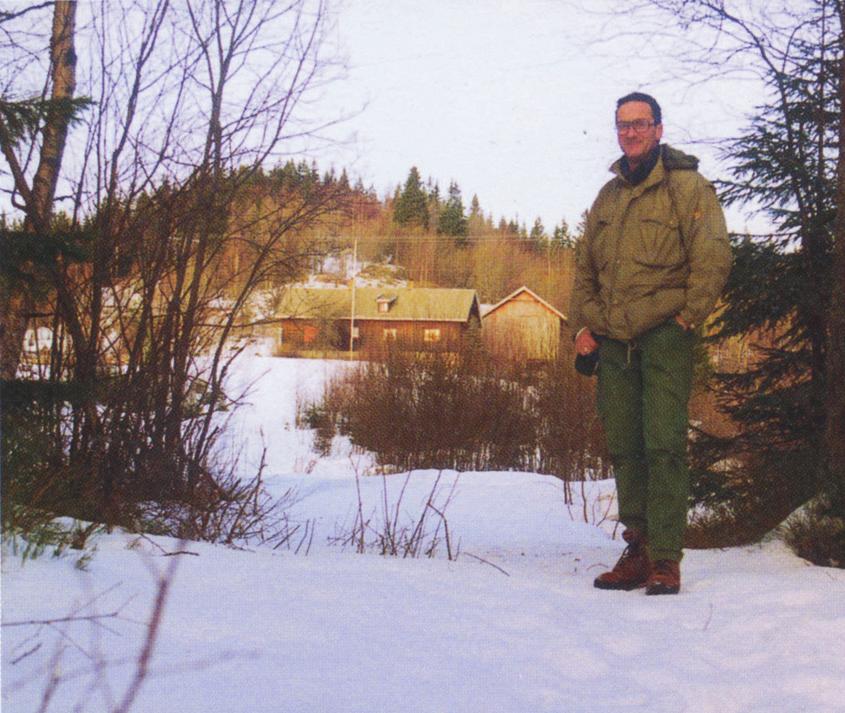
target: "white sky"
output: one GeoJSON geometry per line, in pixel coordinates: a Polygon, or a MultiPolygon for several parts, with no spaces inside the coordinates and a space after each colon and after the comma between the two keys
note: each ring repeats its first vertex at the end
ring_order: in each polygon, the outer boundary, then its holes
{"type": "MultiPolygon", "coordinates": [[[[636,89],[652,92],[664,107],[665,141],[702,158],[701,172],[714,179],[723,172],[710,148],[692,141],[722,136],[736,130],[742,117],[763,96],[757,84],[727,78],[690,87],[688,81],[671,78],[680,72],[669,41],[649,42],[641,36],[627,36],[634,18],[624,15],[591,12],[626,4],[610,0],[581,0],[581,8],[562,0],[346,0],[337,9],[336,39],[349,59],[348,79],[327,88],[327,110],[360,111],[336,133],[348,142],[316,157],[322,169],[328,161],[347,169],[383,195],[403,182],[411,166],[416,164],[424,178],[433,177],[445,193],[451,179],[459,182],[466,207],[475,192],[485,212],[531,224],[540,215],[548,231],[564,217],[573,227],[608,177],[607,167],[620,154],[612,126],[615,99],[636,89]]],[[[728,214],[731,229],[760,228],[735,209],[728,214]]]]}

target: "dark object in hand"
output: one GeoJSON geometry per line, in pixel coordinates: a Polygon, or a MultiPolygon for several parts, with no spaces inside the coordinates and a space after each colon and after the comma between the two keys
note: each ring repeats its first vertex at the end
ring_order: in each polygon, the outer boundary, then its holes
{"type": "Polygon", "coordinates": [[[586,355],[578,354],[576,356],[574,365],[577,372],[585,376],[591,377],[595,375],[598,366],[599,358],[599,349],[595,349],[594,351],[586,355]]]}

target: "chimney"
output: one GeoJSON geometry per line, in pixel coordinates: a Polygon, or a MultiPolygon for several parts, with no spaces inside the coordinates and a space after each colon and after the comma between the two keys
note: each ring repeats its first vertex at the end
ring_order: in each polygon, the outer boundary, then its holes
{"type": "Polygon", "coordinates": [[[376,298],[379,313],[385,313],[389,312],[394,302],[396,301],[397,297],[396,295],[388,296],[390,295],[379,294],[376,298]]]}

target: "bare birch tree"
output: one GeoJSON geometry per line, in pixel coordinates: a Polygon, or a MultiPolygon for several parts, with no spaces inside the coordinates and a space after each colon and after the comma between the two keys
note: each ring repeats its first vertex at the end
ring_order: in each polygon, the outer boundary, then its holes
{"type": "MultiPolygon", "coordinates": [[[[0,24],[23,20],[24,16],[53,4],[53,17],[49,43],[48,76],[40,97],[27,96],[18,101],[13,97],[3,96],[0,114],[0,146],[7,165],[12,203],[24,213],[23,229],[27,234],[44,236],[49,230],[55,195],[67,139],[69,125],[73,116],[76,85],[76,70],[75,29],[77,2],[67,0],[59,1],[0,14],[0,24]],[[34,170],[29,169],[36,154],[37,160],[34,170]],[[11,124],[20,123],[18,132],[11,124]]],[[[0,378],[14,380],[29,314],[34,308],[32,294],[18,280],[8,283],[4,280],[0,294],[0,306],[3,318],[0,327],[0,378]]],[[[11,44],[13,38],[7,35],[11,44]]]]}

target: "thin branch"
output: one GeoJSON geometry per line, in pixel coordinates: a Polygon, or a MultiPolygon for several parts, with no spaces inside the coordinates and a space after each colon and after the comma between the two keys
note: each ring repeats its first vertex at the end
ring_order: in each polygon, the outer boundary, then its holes
{"type": "Polygon", "coordinates": [[[174,577],[178,561],[174,559],[160,578],[156,597],[151,616],[147,624],[147,633],[142,650],[138,658],[134,677],[125,694],[121,703],[114,709],[113,713],[127,713],[134,701],[147,675],[163,617],[165,605],[174,577]]]}
{"type": "Polygon", "coordinates": [[[499,571],[505,575],[509,577],[511,576],[508,572],[499,566],[483,558],[468,552],[462,552],[463,555],[470,557],[480,562],[488,565],[499,571]]]}
{"type": "Polygon", "coordinates": [[[32,5],[16,12],[4,11],[0,10],[0,23],[4,23],[21,17],[30,12],[40,10],[48,7],[52,7],[55,3],[55,0],[50,0],[50,1],[39,3],[41,4],[32,5]]]}
{"type": "Polygon", "coordinates": [[[92,621],[104,619],[115,618],[121,613],[117,610],[106,614],[97,614],[70,616],[47,619],[36,619],[20,621],[7,622],[3,622],[0,627],[36,626],[39,625],[53,625],[66,622],[83,621],[92,621]]]}

